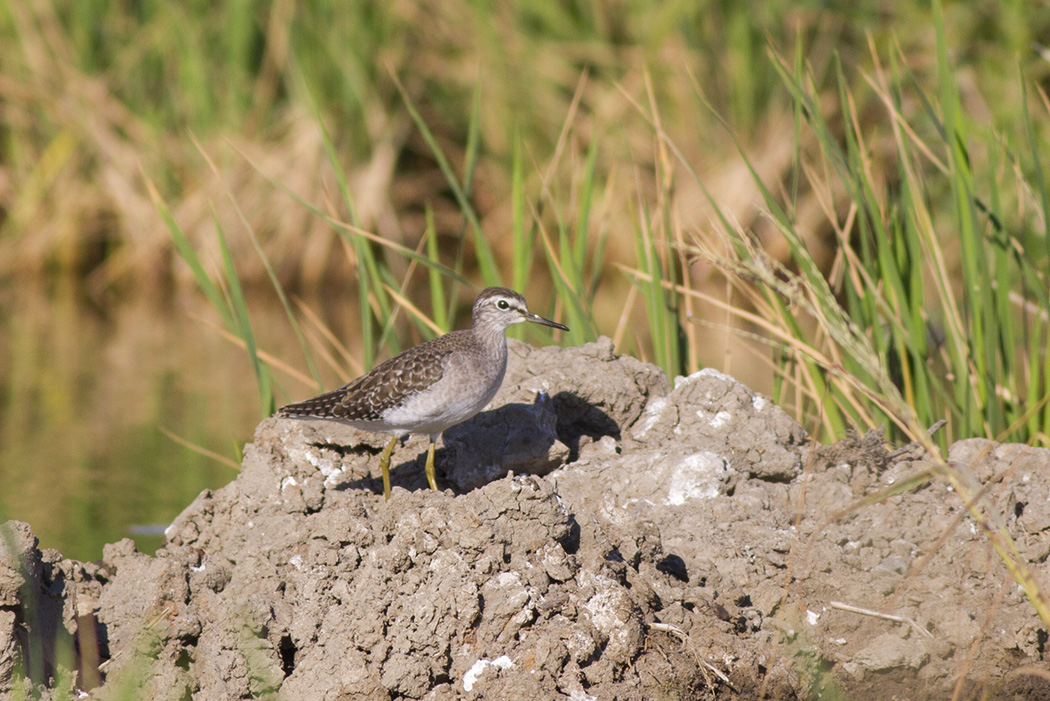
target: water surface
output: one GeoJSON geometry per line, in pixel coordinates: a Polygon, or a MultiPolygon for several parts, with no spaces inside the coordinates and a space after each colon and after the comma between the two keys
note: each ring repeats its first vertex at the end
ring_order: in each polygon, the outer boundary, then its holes
{"type": "MultiPolygon", "coordinates": [[[[262,414],[256,383],[245,353],[201,320],[218,318],[197,295],[144,296],[98,304],[73,283],[52,282],[47,286],[9,286],[0,291],[0,521],[10,518],[28,521],[44,547],[52,547],[77,560],[99,559],[104,544],[131,536],[146,553],[162,544],[161,530],[205,488],[217,489],[237,476],[236,470],[176,443],[162,429],[237,461],[262,414]]],[[[263,347],[301,368],[301,355],[278,308],[253,309],[253,321],[263,347]]],[[[284,386],[299,399],[313,391],[286,379],[284,386]]],[[[340,381],[331,370],[325,381],[340,381]]]]}

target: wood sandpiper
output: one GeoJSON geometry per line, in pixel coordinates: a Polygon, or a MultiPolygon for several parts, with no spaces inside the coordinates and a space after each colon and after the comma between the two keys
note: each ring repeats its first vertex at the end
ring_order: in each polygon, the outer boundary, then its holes
{"type": "Polygon", "coordinates": [[[369,431],[392,435],[380,458],[385,499],[390,499],[389,465],[396,441],[408,434],[429,434],[425,472],[430,488],[437,490],[434,467],[435,439],[445,430],[474,416],[492,400],[501,385],[506,369],[508,355],[505,330],[516,323],[531,322],[569,331],[568,327],[530,312],[522,295],[506,288],[490,287],[481,292],[473,305],[471,330],[457,330],[409,349],[377,366],[368,373],[336,390],[302,402],[286,405],[279,410],[278,417],[331,420],[369,431]]]}

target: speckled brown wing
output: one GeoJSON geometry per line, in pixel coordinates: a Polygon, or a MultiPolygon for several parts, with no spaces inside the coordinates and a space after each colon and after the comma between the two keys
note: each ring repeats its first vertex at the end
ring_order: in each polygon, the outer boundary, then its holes
{"type": "Polygon", "coordinates": [[[401,404],[415,394],[438,382],[443,375],[450,351],[455,348],[463,331],[457,331],[416,346],[380,364],[368,373],[338,389],[305,401],[284,406],[278,412],[279,416],[321,418],[354,422],[380,421],[385,411],[401,404]]]}

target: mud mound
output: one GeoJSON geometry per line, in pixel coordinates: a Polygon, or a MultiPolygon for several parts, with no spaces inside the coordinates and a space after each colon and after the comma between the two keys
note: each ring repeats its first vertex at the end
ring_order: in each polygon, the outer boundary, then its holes
{"type": "MultiPolygon", "coordinates": [[[[332,424],[270,419],[259,425],[238,479],[219,491],[202,493],[168,529],[168,543],[153,557],[137,553],[129,540],[106,547],[102,562],[83,564],[40,550],[25,524],[11,524],[0,564],[0,691],[94,686],[91,697],[224,698],[278,695],[285,698],[792,698],[842,690],[848,693],[915,698],[980,695],[1050,698],[1050,683],[1013,669],[1046,662],[1047,631],[959,501],[942,482],[923,483],[881,502],[850,510],[856,501],[924,470],[921,459],[891,461],[871,439],[807,448],[803,431],[781,410],[727,376],[707,370],[669,384],[659,370],[631,358],[616,358],[605,339],[578,349],[513,347],[508,376],[491,409],[447,432],[437,458],[441,494],[426,490],[420,462],[426,441],[413,438],[394,452],[393,499],[385,503],[373,467],[384,439],[332,424]],[[72,658],[63,648],[79,649],[83,663],[75,678],[56,665],[72,658]]],[[[984,506],[1006,523],[1045,591],[1050,587],[1050,451],[964,440],[950,451],[954,464],[985,484],[984,506]]]]}

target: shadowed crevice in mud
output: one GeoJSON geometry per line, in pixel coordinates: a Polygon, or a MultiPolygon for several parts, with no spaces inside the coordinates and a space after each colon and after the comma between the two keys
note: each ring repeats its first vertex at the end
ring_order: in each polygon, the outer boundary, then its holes
{"type": "MultiPolygon", "coordinates": [[[[101,563],[77,563],[38,548],[28,526],[12,526],[9,553],[0,553],[0,652],[0,693],[12,692],[12,662],[29,645],[26,605],[53,622],[38,629],[86,635],[85,610],[96,616],[103,683],[100,695],[131,688],[142,698],[237,698],[277,693],[286,698],[584,698],[801,698],[842,693],[858,697],[949,697],[959,678],[970,697],[1004,689],[1047,697],[1046,680],[1005,674],[1026,664],[1046,666],[1047,635],[1030,605],[1009,583],[1008,574],[945,483],[926,484],[827,524],[827,517],[926,468],[914,455],[893,462],[872,437],[828,449],[805,446],[805,434],[781,409],[727,376],[708,370],[670,382],[653,366],[615,355],[606,339],[577,349],[535,348],[512,342],[506,382],[488,410],[446,434],[438,452],[439,482],[463,492],[426,490],[421,464],[427,438],[414,436],[394,451],[394,498],[383,501],[376,462],[386,438],[323,422],[263,421],[247,448],[239,478],[219,491],[202,493],[167,530],[167,544],[152,558],[137,552],[130,540],[107,546],[101,563]]],[[[1050,542],[1050,451],[971,440],[952,446],[951,462],[986,487],[982,504],[1002,521],[1037,576],[1045,578],[1050,542]]]]}
{"type": "Polygon", "coordinates": [[[280,639],[278,650],[281,662],[281,667],[285,677],[290,676],[295,670],[295,659],[297,651],[297,647],[289,634],[284,634],[280,639]]]}
{"type": "Polygon", "coordinates": [[[680,557],[673,554],[668,554],[656,563],[656,569],[659,571],[669,575],[682,582],[688,582],[689,579],[686,562],[680,557]]]}
{"type": "Polygon", "coordinates": [[[612,417],[583,398],[571,392],[559,392],[553,398],[556,409],[558,438],[570,448],[570,462],[574,462],[579,456],[581,438],[586,438],[590,442],[599,442],[604,436],[618,442],[621,438],[621,428],[612,417]]]}

